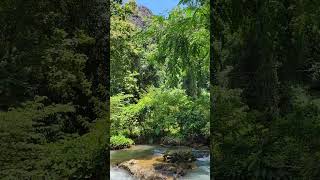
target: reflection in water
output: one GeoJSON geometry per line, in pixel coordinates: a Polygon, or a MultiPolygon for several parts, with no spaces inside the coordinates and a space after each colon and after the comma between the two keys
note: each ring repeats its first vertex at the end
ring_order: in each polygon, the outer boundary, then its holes
{"type": "MultiPolygon", "coordinates": [[[[130,176],[128,172],[122,169],[116,167],[116,165],[122,162],[132,159],[144,159],[149,158],[153,156],[162,154],[168,149],[166,148],[157,146],[143,145],[137,145],[129,149],[113,151],[110,151],[110,159],[111,163],[110,174],[110,179],[113,180],[133,180],[135,179],[131,176],[130,176]]],[[[199,152],[198,157],[196,163],[197,164],[197,168],[191,171],[185,176],[179,179],[182,180],[209,180],[210,178],[210,156],[206,155],[202,155],[199,152]]],[[[199,151],[195,151],[196,154],[199,151]]]]}
{"type": "Polygon", "coordinates": [[[133,159],[142,159],[149,158],[153,156],[154,148],[155,150],[156,146],[144,145],[137,145],[127,149],[112,151],[110,151],[110,161],[112,166],[119,164],[119,163],[133,159]]]}

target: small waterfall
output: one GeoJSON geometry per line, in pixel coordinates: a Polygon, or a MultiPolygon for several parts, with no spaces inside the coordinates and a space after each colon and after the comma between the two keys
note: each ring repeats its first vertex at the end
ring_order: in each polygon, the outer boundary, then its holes
{"type": "Polygon", "coordinates": [[[199,157],[197,159],[196,163],[198,167],[193,171],[189,172],[186,176],[182,177],[181,180],[210,180],[210,157],[208,154],[207,156],[199,157]]]}
{"type": "Polygon", "coordinates": [[[133,180],[135,179],[131,176],[130,175],[128,172],[122,169],[115,167],[110,167],[110,180],[133,180]]]}
{"type": "Polygon", "coordinates": [[[208,162],[210,162],[210,156],[203,156],[205,157],[197,158],[197,161],[208,162]]]}

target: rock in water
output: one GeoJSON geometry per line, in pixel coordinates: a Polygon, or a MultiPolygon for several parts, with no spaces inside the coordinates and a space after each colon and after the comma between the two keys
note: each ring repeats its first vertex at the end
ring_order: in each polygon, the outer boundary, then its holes
{"type": "Polygon", "coordinates": [[[156,171],[154,167],[154,164],[158,162],[158,158],[153,158],[149,160],[131,160],[124,162],[119,165],[119,167],[126,169],[129,172],[135,177],[142,180],[169,180],[173,179],[172,177],[164,175],[156,171]]]}
{"type": "Polygon", "coordinates": [[[131,160],[124,162],[119,165],[119,167],[124,169],[131,173],[132,175],[138,179],[145,180],[173,180],[186,174],[187,170],[194,168],[195,164],[193,163],[188,162],[180,163],[172,163],[164,162],[162,156],[157,156],[150,159],[140,160],[131,160]]]}
{"type": "Polygon", "coordinates": [[[190,163],[195,161],[196,159],[196,158],[192,152],[191,150],[167,150],[163,156],[164,161],[170,163],[190,163]]]}

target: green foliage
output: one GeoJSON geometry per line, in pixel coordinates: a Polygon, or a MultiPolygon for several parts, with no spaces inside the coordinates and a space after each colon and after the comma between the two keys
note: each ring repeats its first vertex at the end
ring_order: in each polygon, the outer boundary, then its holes
{"type": "Polygon", "coordinates": [[[59,104],[46,106],[42,101],[45,100],[45,97],[37,97],[34,101],[26,102],[22,107],[11,110],[7,112],[1,112],[0,115],[1,131],[0,129],[1,137],[1,160],[2,164],[1,169],[1,177],[9,177],[12,175],[26,177],[33,175],[37,175],[39,166],[39,160],[45,157],[45,151],[43,145],[53,140],[51,139],[59,139],[64,135],[63,130],[65,121],[63,121],[70,113],[74,113],[75,111],[74,107],[70,105],[63,105],[59,104]]]}
{"type": "Polygon", "coordinates": [[[208,138],[210,132],[201,130],[209,123],[209,102],[208,93],[203,93],[198,100],[194,101],[186,95],[185,91],[180,89],[150,88],[147,93],[143,94],[141,99],[135,104],[129,104],[124,101],[129,96],[120,95],[111,97],[111,111],[113,111],[112,118],[112,127],[110,131],[138,138],[151,138],[151,140],[159,141],[164,136],[180,137],[191,140],[194,138],[208,138]]]}
{"type": "Polygon", "coordinates": [[[87,62],[87,56],[83,54],[74,52],[73,48],[77,47],[94,40],[94,39],[87,36],[81,32],[71,39],[66,38],[68,35],[65,31],[57,29],[54,33],[54,38],[52,41],[51,47],[47,49],[43,56],[43,60],[47,67],[43,67],[46,71],[44,76],[47,78],[45,80],[48,84],[48,88],[51,96],[56,97],[55,101],[62,102],[67,102],[71,100],[76,101],[71,98],[77,98],[76,93],[80,93],[86,96],[90,96],[92,92],[91,91],[91,83],[86,79],[84,71],[86,60],[87,62]]]}
{"type": "Polygon", "coordinates": [[[146,112],[144,113],[145,121],[145,126],[143,126],[145,132],[149,134],[153,137],[168,135],[178,135],[178,133],[181,133],[183,113],[187,111],[192,106],[191,103],[192,103],[183,90],[179,89],[163,89],[150,89],[148,93],[139,101],[136,107],[132,107],[142,112],[146,112]]]}
{"type": "Polygon", "coordinates": [[[111,120],[111,133],[115,136],[131,137],[136,143],[168,143],[172,144],[197,143],[207,143],[210,134],[209,111],[209,93],[207,92],[209,83],[209,35],[208,26],[209,4],[204,3],[196,7],[177,8],[166,18],[158,16],[142,17],[145,25],[141,26],[136,21],[142,14],[134,1],[130,1],[122,6],[116,3],[112,3],[111,32],[111,120]]]}
{"type": "Polygon", "coordinates": [[[126,137],[122,135],[118,135],[116,136],[111,136],[110,141],[110,145],[111,149],[119,149],[128,148],[132,145],[134,144],[133,140],[129,139],[131,138],[126,138],[126,137]]]}
{"type": "Polygon", "coordinates": [[[125,113],[124,114],[124,110],[128,105],[129,101],[128,100],[134,96],[129,95],[119,94],[115,96],[112,96],[110,99],[110,110],[111,130],[111,135],[121,134],[123,133],[123,129],[129,124],[125,124],[127,123],[127,117],[125,113]]]}
{"type": "Polygon", "coordinates": [[[101,119],[97,121],[96,126],[92,128],[91,132],[79,137],[69,140],[65,140],[58,143],[50,144],[46,145],[47,155],[48,156],[42,163],[43,167],[46,171],[46,174],[48,174],[52,177],[61,178],[84,179],[106,179],[107,177],[108,165],[106,160],[109,156],[109,152],[107,148],[109,140],[109,137],[106,130],[107,124],[107,120],[101,119]]]}
{"type": "Polygon", "coordinates": [[[177,8],[171,12],[168,18],[158,16],[142,17],[143,27],[135,21],[143,14],[134,1],[129,1],[122,6],[116,3],[112,3],[111,31],[111,134],[115,136],[122,136],[131,138],[137,143],[158,143],[166,141],[165,139],[175,139],[171,142],[178,140],[180,145],[184,142],[207,143],[209,136],[209,93],[207,92],[209,83],[209,38],[208,23],[209,5],[205,4],[195,7],[177,8]]]}
{"type": "Polygon", "coordinates": [[[211,113],[216,120],[212,123],[214,127],[212,133],[214,141],[211,146],[212,154],[215,159],[214,172],[214,176],[220,179],[241,179],[239,178],[254,179],[283,178],[295,178],[314,179],[318,174],[318,166],[315,164],[320,161],[317,155],[320,145],[317,140],[319,129],[319,115],[320,111],[319,100],[313,98],[302,88],[289,88],[290,101],[292,106],[288,112],[281,117],[273,119],[272,123],[265,123],[265,115],[263,113],[249,109],[242,101],[238,90],[230,90],[214,87],[213,92],[215,107],[211,113]]]}
{"type": "Polygon", "coordinates": [[[170,13],[168,18],[164,19],[161,17],[154,18],[154,20],[146,33],[156,39],[157,42],[151,57],[155,61],[162,65],[165,72],[164,82],[169,87],[178,87],[181,83],[183,87],[186,90],[188,95],[195,97],[200,94],[202,88],[207,88],[209,79],[209,37],[208,22],[209,6],[202,6],[196,9],[190,7],[182,9],[177,8],[170,13]]]}
{"type": "Polygon", "coordinates": [[[102,1],[46,1],[39,1],[33,0],[26,2],[18,0],[6,0],[0,2],[0,54],[0,134],[1,153],[0,160],[1,164],[0,177],[7,179],[28,179],[32,178],[59,179],[65,179],[72,178],[76,179],[93,178],[101,179],[108,171],[100,167],[110,167],[104,164],[108,155],[106,151],[108,144],[109,123],[105,122],[101,129],[95,119],[109,119],[105,101],[107,96],[107,67],[104,60],[107,55],[107,31],[106,21],[108,14],[108,1],[102,1]],[[105,139],[98,142],[96,139],[105,137],[105,139]]]}
{"type": "Polygon", "coordinates": [[[215,179],[316,179],[320,168],[315,164],[319,161],[318,154],[320,145],[314,140],[318,135],[319,113],[319,87],[317,83],[319,45],[314,41],[319,41],[319,22],[314,21],[319,18],[319,2],[313,1],[285,1],[281,0],[271,1],[234,1],[230,0],[224,1],[216,0],[212,5],[212,42],[213,60],[211,74],[212,83],[217,86],[212,88],[212,110],[211,115],[213,119],[211,128],[212,138],[211,152],[215,160],[213,175],[215,179]]]}
{"type": "MultiPolygon", "coordinates": [[[[136,67],[139,56],[140,51],[139,46],[135,41],[135,37],[138,31],[134,24],[128,20],[128,15],[126,12],[119,4],[113,3],[112,8],[114,12],[111,17],[111,22],[110,42],[111,46],[110,56],[111,62],[110,60],[111,88],[111,94],[113,95],[122,92],[133,93],[134,88],[129,86],[135,86],[131,82],[133,81],[126,81],[126,78],[133,74],[136,67]]],[[[127,9],[130,5],[126,5],[127,9]]],[[[132,4],[132,2],[129,3],[132,4]]]]}
{"type": "Polygon", "coordinates": [[[280,118],[274,119],[272,124],[268,125],[263,122],[263,114],[256,111],[250,111],[246,105],[241,100],[240,91],[236,90],[228,90],[215,87],[213,89],[215,108],[211,115],[215,117],[213,124],[215,128],[212,132],[214,140],[212,146],[212,153],[216,161],[214,168],[215,176],[219,178],[232,178],[237,179],[241,178],[254,179],[283,178],[298,177],[307,179],[316,177],[317,171],[315,166],[311,168],[310,165],[318,161],[315,154],[319,145],[314,140],[318,135],[319,113],[319,107],[314,100],[310,100],[310,96],[306,95],[302,88],[291,88],[291,93],[293,108],[284,116],[280,118]],[[315,158],[306,158],[311,156],[315,158]]]}
{"type": "Polygon", "coordinates": [[[179,136],[175,135],[177,136],[168,135],[170,136],[166,136],[162,138],[161,139],[161,144],[166,145],[172,145],[170,146],[174,145],[178,146],[186,144],[186,140],[184,139],[182,138],[184,137],[179,136]]]}
{"type": "Polygon", "coordinates": [[[105,128],[107,126],[105,120],[100,120],[90,133],[80,137],[66,133],[70,130],[64,128],[67,121],[75,112],[75,108],[71,105],[63,105],[59,104],[53,105],[45,105],[43,101],[47,99],[43,97],[38,97],[33,101],[24,103],[22,107],[5,112],[0,112],[0,119],[1,127],[0,131],[1,137],[1,152],[0,161],[2,162],[1,171],[1,177],[11,178],[26,177],[66,178],[71,177],[79,179],[86,177],[91,177],[99,175],[103,176],[101,168],[108,154],[106,149],[108,138],[105,128]]]}

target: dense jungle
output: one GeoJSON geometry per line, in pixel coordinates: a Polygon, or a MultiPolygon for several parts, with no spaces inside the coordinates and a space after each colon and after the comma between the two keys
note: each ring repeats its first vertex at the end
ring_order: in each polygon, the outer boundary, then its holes
{"type": "Polygon", "coordinates": [[[211,165],[212,179],[252,179],[256,180],[273,179],[318,179],[320,171],[319,161],[320,143],[319,139],[320,127],[319,65],[320,55],[320,20],[320,1],[298,0],[291,1],[285,0],[238,1],[228,0],[213,0],[211,8],[211,58],[210,75],[212,85],[211,90],[211,165]]]}
{"type": "Polygon", "coordinates": [[[108,58],[109,50],[109,1],[63,0],[59,1],[43,0],[32,0],[28,1],[18,0],[1,0],[0,5],[0,143],[0,179],[105,179],[109,177],[108,151],[109,139],[109,109],[107,105],[109,90],[108,58]]]}
{"type": "Polygon", "coordinates": [[[200,143],[204,144],[208,143],[209,133],[209,29],[209,6],[177,8],[172,11],[167,18],[153,15],[146,7],[138,7],[134,1],[130,1],[124,5],[114,3],[111,19],[111,116],[111,148],[117,149],[133,143],[168,143],[185,144],[200,143]]]}

